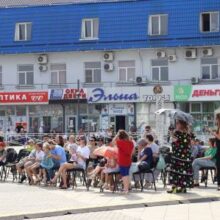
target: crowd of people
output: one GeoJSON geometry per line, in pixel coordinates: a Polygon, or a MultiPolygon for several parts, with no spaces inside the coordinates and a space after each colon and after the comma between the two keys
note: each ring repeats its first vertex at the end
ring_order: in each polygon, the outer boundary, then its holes
{"type": "MultiPolygon", "coordinates": [[[[161,148],[158,144],[156,133],[152,131],[151,126],[146,126],[141,139],[135,141],[125,130],[119,130],[115,136],[107,137],[87,136],[82,134],[77,136],[71,135],[67,138],[57,134],[54,139],[47,135],[43,136],[43,140],[39,142],[29,139],[24,149],[20,150],[15,166],[19,179],[19,183],[23,183],[26,179],[30,185],[34,185],[41,184],[45,186],[57,186],[58,181],[60,189],[67,189],[70,185],[68,171],[75,169],[83,169],[87,174],[87,184],[100,187],[112,191],[114,187],[111,173],[115,172],[119,174],[123,188],[122,192],[127,194],[131,188],[134,173],[147,171],[153,169],[154,178],[158,178],[159,174],[166,168],[165,159],[160,153],[161,148]],[[100,149],[103,149],[104,154],[100,154],[100,149]]],[[[199,185],[200,169],[210,167],[217,168],[215,173],[218,186],[218,190],[220,190],[220,113],[216,117],[218,127],[216,131],[210,130],[210,138],[208,143],[208,147],[204,147],[204,143],[198,140],[189,129],[188,122],[176,117],[175,126],[168,130],[171,143],[171,149],[169,165],[169,181],[172,187],[166,192],[171,193],[187,193],[187,188],[198,187],[199,185]]],[[[7,149],[2,137],[0,140],[0,168],[4,166],[7,162],[7,149]]],[[[146,189],[152,185],[152,177],[149,173],[144,176],[146,189]]],[[[134,182],[135,188],[139,187],[138,175],[134,182]]],[[[206,173],[202,173],[204,178],[206,173]]]]}

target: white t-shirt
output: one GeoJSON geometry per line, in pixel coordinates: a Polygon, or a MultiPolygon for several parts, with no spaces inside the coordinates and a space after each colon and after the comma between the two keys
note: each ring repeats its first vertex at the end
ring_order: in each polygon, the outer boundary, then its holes
{"type": "MultiPolygon", "coordinates": [[[[88,146],[84,146],[84,147],[79,146],[77,150],[77,154],[78,153],[84,157],[84,158],[89,159],[90,154],[90,150],[88,146]]],[[[85,162],[82,158],[78,157],[77,162],[77,163],[83,167],[85,170],[86,166],[86,160],[85,162]]]]}
{"type": "Polygon", "coordinates": [[[158,154],[159,152],[159,146],[157,144],[153,143],[150,145],[150,147],[152,150],[153,154],[158,154]]]}
{"type": "Polygon", "coordinates": [[[35,155],[36,160],[41,160],[39,161],[43,160],[44,156],[44,152],[42,151],[37,151],[36,150],[35,155]]]}

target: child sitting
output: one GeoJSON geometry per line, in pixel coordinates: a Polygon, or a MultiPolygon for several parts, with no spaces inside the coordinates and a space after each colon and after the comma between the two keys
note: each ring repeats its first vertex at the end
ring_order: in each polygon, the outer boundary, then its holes
{"type": "Polygon", "coordinates": [[[49,142],[48,144],[47,142],[43,144],[43,147],[44,155],[43,159],[40,164],[40,169],[38,178],[39,182],[42,178],[43,176],[43,182],[45,186],[47,181],[47,176],[46,169],[51,169],[54,165],[54,163],[51,157],[49,157],[50,153],[50,147],[49,142]]]}
{"type": "Polygon", "coordinates": [[[100,181],[99,186],[105,189],[112,189],[111,182],[111,180],[109,178],[109,173],[116,172],[120,171],[119,170],[118,163],[117,165],[117,160],[114,158],[106,158],[107,160],[107,162],[104,168],[101,173],[101,183],[100,181]],[[104,179],[104,183],[103,181],[104,179]]]}

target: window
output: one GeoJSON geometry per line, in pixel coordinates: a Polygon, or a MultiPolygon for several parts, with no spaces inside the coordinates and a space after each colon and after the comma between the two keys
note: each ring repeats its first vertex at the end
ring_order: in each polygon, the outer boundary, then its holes
{"type": "Polygon", "coordinates": [[[151,15],[149,19],[149,32],[148,30],[149,35],[167,35],[168,33],[168,15],[151,15]]]}
{"type": "Polygon", "coordinates": [[[31,40],[32,24],[33,23],[17,23],[15,29],[15,41],[27,41],[31,40]]]}
{"type": "Polygon", "coordinates": [[[192,113],[196,113],[201,112],[201,103],[191,103],[191,111],[192,113]]]}
{"type": "Polygon", "coordinates": [[[93,39],[98,39],[99,25],[99,19],[95,18],[93,19],[83,19],[82,21],[81,38],[84,39],[92,40],[93,39]]]}
{"type": "Polygon", "coordinates": [[[18,67],[18,71],[19,85],[33,85],[34,83],[34,72],[33,65],[19,65],[18,67]]]}
{"type": "Polygon", "coordinates": [[[219,32],[219,12],[205,12],[207,13],[202,13],[201,15],[200,22],[200,26],[201,32],[219,32]]]}
{"type": "Polygon", "coordinates": [[[2,86],[2,66],[0,66],[0,86],[2,86]]]}
{"type": "Polygon", "coordinates": [[[51,64],[51,84],[65,84],[66,82],[66,64],[51,64]]]}
{"type": "Polygon", "coordinates": [[[121,82],[125,82],[134,81],[135,79],[135,61],[119,61],[119,81],[121,82]]]}
{"type": "Polygon", "coordinates": [[[97,83],[101,82],[101,62],[87,62],[84,64],[85,70],[85,82],[88,83],[97,83]]]}
{"type": "Polygon", "coordinates": [[[217,58],[202,58],[201,61],[201,67],[202,75],[202,79],[215,79],[219,78],[219,67],[217,58]]]}
{"type": "Polygon", "coordinates": [[[165,60],[152,60],[152,80],[155,81],[168,81],[169,77],[168,70],[168,60],[164,59],[165,60]]]}

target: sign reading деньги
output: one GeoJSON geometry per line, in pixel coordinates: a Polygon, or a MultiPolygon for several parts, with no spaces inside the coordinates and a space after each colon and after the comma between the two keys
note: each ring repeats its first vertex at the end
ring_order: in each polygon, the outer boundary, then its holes
{"type": "Polygon", "coordinates": [[[174,87],[174,101],[178,101],[182,102],[185,101],[219,101],[220,99],[220,85],[177,85],[175,86],[174,87]]]}

